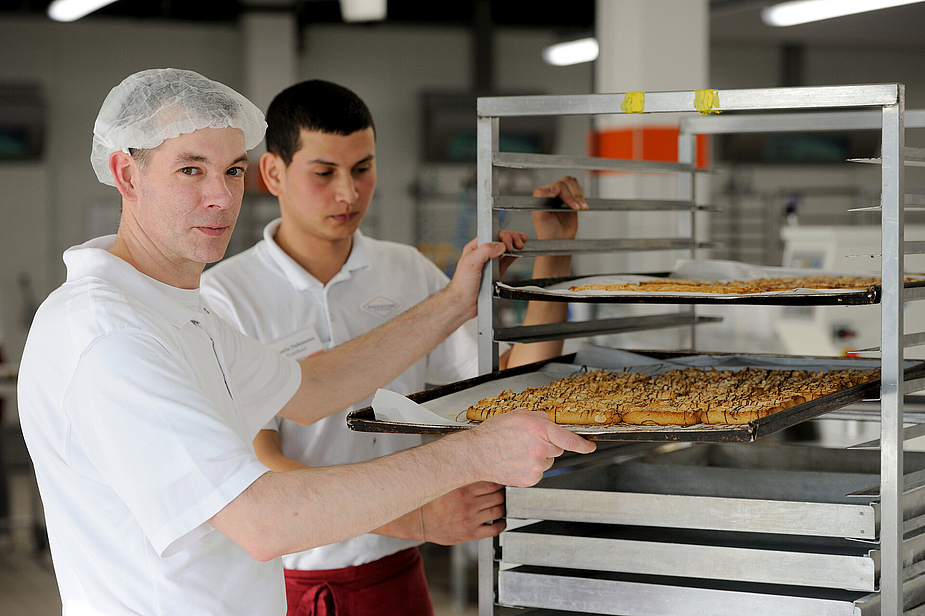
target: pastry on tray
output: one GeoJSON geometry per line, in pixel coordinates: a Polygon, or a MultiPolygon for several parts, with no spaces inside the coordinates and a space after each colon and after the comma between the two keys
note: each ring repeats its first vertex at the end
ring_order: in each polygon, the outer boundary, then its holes
{"type": "Polygon", "coordinates": [[[518,394],[508,390],[495,397],[486,398],[471,406],[466,413],[466,419],[477,421],[515,409],[544,411],[555,423],[577,425],[667,425],[688,426],[700,424],[732,425],[745,423],[820,397],[878,378],[880,369],[844,369],[819,372],[799,370],[747,368],[740,371],[688,368],[673,370],[654,376],[629,371],[617,372],[595,370],[557,380],[547,386],[530,388],[518,394]]]}

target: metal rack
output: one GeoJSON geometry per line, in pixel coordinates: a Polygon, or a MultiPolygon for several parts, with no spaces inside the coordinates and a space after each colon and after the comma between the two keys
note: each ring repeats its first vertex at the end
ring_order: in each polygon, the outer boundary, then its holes
{"type": "MultiPolygon", "coordinates": [[[[548,517],[538,530],[504,532],[502,558],[525,566],[496,574],[497,540],[485,539],[479,543],[479,614],[485,616],[496,613],[499,577],[504,576],[507,605],[618,614],[693,613],[709,605],[722,605],[730,615],[760,604],[767,613],[804,613],[925,614],[925,546],[921,545],[924,512],[918,508],[918,491],[925,480],[918,472],[904,474],[903,441],[922,430],[903,428],[903,395],[925,389],[925,379],[903,382],[904,348],[925,344],[925,333],[903,333],[903,303],[925,299],[923,290],[903,288],[903,255],[925,253],[925,242],[904,241],[904,210],[925,205],[925,196],[905,193],[905,166],[925,164],[925,150],[905,148],[905,125],[925,126],[922,112],[905,113],[903,84],[853,86],[645,93],[644,110],[623,104],[639,93],[566,96],[481,98],[478,102],[478,238],[481,243],[498,237],[498,211],[509,207],[538,208],[541,202],[508,202],[498,197],[495,180],[498,168],[513,166],[677,175],[677,200],[603,200],[591,203],[592,209],[681,211],[678,236],[653,240],[624,239],[562,242],[534,242],[529,255],[611,251],[687,251],[694,256],[701,245],[695,239],[695,135],[700,134],[880,128],[882,158],[874,162],[881,165],[881,283],[881,332],[880,449],[874,469],[879,489],[873,532],[878,539],[869,550],[840,562],[864,569],[863,581],[811,582],[832,590],[823,597],[807,597],[797,590],[794,578],[758,576],[762,591],[728,586],[714,579],[685,583],[684,571],[656,566],[641,573],[670,576],[670,584],[654,586],[607,564],[607,558],[563,563],[564,554],[574,554],[573,547],[590,539],[580,531],[559,529],[548,517]],[[624,113],[624,107],[642,113],[688,113],[680,122],[679,163],[619,161],[588,157],[511,154],[498,151],[499,124],[505,117],[624,113]],[[549,584],[550,578],[536,566],[591,570],[595,575],[556,577],[560,594],[607,598],[611,608],[593,600],[546,605],[524,601],[549,584]],[[673,611],[651,611],[657,596],[670,597],[673,611]],[[713,107],[699,105],[701,100],[714,101],[713,107]],[[556,555],[545,562],[539,553],[556,555]],[[862,595],[844,595],[846,588],[862,595]],[[779,111],[784,113],[737,113],[779,111]],[[714,115],[718,111],[737,114],[714,115]]],[[[499,326],[496,316],[498,267],[494,263],[484,271],[479,300],[479,360],[482,373],[497,369],[499,326]]],[[[608,496],[586,481],[578,491],[570,490],[564,508],[577,514],[567,518],[573,523],[597,506],[595,498],[608,496]]],[[[674,553],[685,553],[687,558],[724,558],[713,551],[692,549],[720,538],[710,533],[705,537],[680,537],[674,553]]],[[[671,327],[698,324],[693,304],[673,314],[651,316],[649,325],[671,327]]],[[[653,548],[653,543],[636,545],[630,537],[596,537],[603,542],[602,554],[653,548]]],[[[595,323],[565,324],[555,332],[562,338],[587,335],[595,323]]],[[[538,495],[549,487],[507,491],[509,518],[523,495],[538,495]]],[[[612,319],[598,323],[602,334],[635,325],[612,319]]],[[[521,327],[516,340],[525,341],[551,332],[521,327]]],[[[617,514],[593,522],[633,524],[617,514]]],[[[663,506],[670,493],[649,501],[647,506],[663,506]]],[[[724,497],[727,506],[742,507],[743,503],[724,497]]],[[[530,518],[529,507],[513,517],[530,518]]],[[[786,501],[782,509],[796,510],[798,505],[786,501]]],[[[776,530],[758,528],[762,536],[776,530]]],[[[801,563],[795,570],[817,566],[801,563]]]]}

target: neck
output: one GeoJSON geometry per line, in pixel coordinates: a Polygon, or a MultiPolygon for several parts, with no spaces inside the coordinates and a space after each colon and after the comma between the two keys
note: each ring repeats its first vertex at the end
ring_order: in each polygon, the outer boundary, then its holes
{"type": "Polygon", "coordinates": [[[288,225],[283,221],[274,239],[281,249],[311,275],[324,285],[328,283],[342,268],[348,259],[352,248],[353,236],[336,240],[330,240],[314,237],[302,239],[296,236],[288,225]]]}
{"type": "Polygon", "coordinates": [[[204,264],[190,263],[183,265],[170,262],[153,244],[138,241],[120,226],[116,239],[108,252],[124,260],[140,272],[160,282],[182,289],[195,289],[199,287],[201,274],[204,268],[204,264]]]}

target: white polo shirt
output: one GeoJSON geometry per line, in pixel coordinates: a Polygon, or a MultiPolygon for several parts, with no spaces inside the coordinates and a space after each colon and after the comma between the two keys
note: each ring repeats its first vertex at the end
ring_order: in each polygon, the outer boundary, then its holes
{"type": "MultiPolygon", "coordinates": [[[[209,307],[247,334],[298,359],[320,349],[328,349],[370,331],[444,288],[449,279],[414,247],[367,238],[358,232],[354,235],[352,252],[340,272],[324,286],[290,257],[273,240],[280,223],[279,219],[266,226],[263,239],[250,249],[221,262],[203,273],[202,293],[209,307]]],[[[421,443],[421,436],[353,432],[347,428],[345,419],[348,411],[370,405],[370,398],[307,427],[287,420],[276,420],[284,455],[312,467],[358,462],[388,454],[421,443]]],[[[478,375],[476,324],[474,318],[385,388],[405,394],[421,391],[428,384],[445,384],[478,375]]],[[[374,534],[366,535],[283,558],[286,568],[308,570],[339,568],[367,563],[420,543],[374,534]]],[[[390,362],[392,350],[383,348],[381,361],[390,362]]]]}
{"type": "Polygon", "coordinates": [[[259,430],[292,396],[300,383],[299,365],[240,333],[202,306],[198,290],[183,290],[160,283],[107,252],[116,236],[107,236],[68,250],[64,256],[68,271],[66,282],[46,299],[36,315],[22,358],[18,392],[22,427],[34,464],[45,510],[51,548],[64,614],[199,614],[284,615],[286,608],[280,560],[259,563],[208,524],[208,520],[268,470],[255,457],[252,440],[259,430]]]}

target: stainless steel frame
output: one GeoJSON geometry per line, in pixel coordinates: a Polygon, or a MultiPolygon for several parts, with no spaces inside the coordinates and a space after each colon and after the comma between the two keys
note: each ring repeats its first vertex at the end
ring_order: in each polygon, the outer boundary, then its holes
{"type": "MultiPolygon", "coordinates": [[[[904,210],[921,202],[921,198],[905,194],[905,166],[925,161],[925,153],[904,147],[905,127],[925,125],[925,111],[905,112],[903,84],[713,91],[720,104],[703,116],[697,114],[695,91],[645,93],[645,113],[689,113],[681,121],[678,164],[615,161],[585,157],[506,154],[499,151],[498,122],[505,117],[522,116],[597,114],[621,114],[625,94],[480,98],[478,102],[478,238],[480,243],[498,238],[498,211],[516,203],[497,194],[497,168],[513,166],[677,174],[679,198],[672,202],[639,200],[622,203],[619,208],[683,212],[677,202],[687,202],[691,217],[680,217],[679,236],[661,244],[639,245],[618,241],[583,247],[577,241],[549,247],[554,252],[589,249],[695,250],[694,147],[695,135],[737,132],[864,129],[881,129],[881,214],[882,275],[881,324],[881,424],[879,481],[879,592],[850,599],[820,600],[777,594],[759,608],[741,590],[665,587],[654,588],[634,580],[618,580],[609,585],[599,580],[573,580],[564,584],[559,608],[597,613],[688,614],[716,600],[724,609],[745,600],[748,610],[730,608],[722,613],[871,614],[893,615],[920,612],[925,599],[925,577],[920,556],[904,561],[903,554],[910,543],[920,544],[919,537],[904,537],[910,521],[904,520],[903,393],[925,389],[925,383],[902,384],[903,348],[924,343],[925,336],[903,333],[903,302],[923,299],[923,293],[903,290],[903,254],[923,252],[924,245],[903,242],[904,210]],[[715,115],[714,111],[806,110],[813,113],[715,115]],[[660,597],[673,596],[670,606],[660,597]]],[[[499,277],[496,263],[485,269],[479,301],[479,367],[482,373],[497,369],[498,353],[496,334],[499,325],[492,288],[499,277]]],[[[479,616],[494,615],[496,582],[494,572],[495,540],[481,540],[479,547],[479,616]]],[[[532,590],[549,583],[546,574],[527,571],[506,573],[505,601],[526,607],[539,606],[527,600],[532,590]]],[[[519,199],[515,207],[529,210],[529,204],[519,199]]]]}

